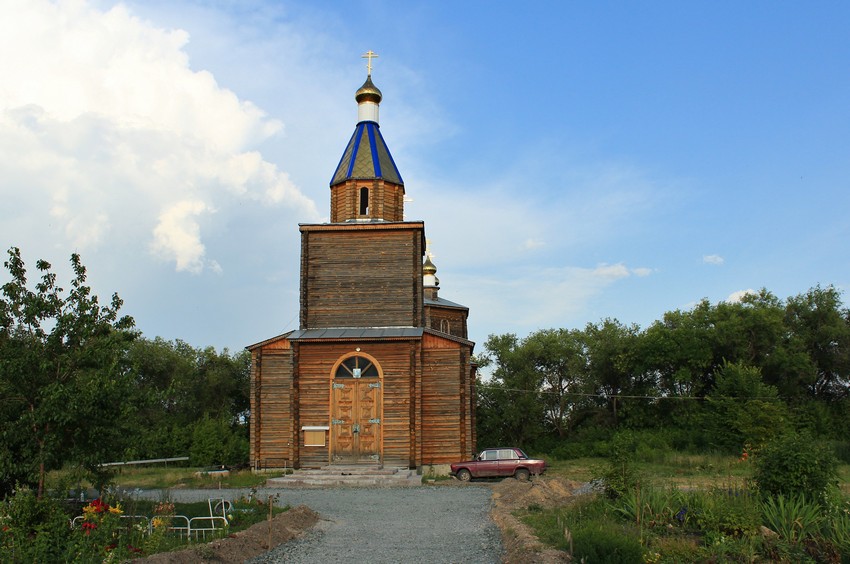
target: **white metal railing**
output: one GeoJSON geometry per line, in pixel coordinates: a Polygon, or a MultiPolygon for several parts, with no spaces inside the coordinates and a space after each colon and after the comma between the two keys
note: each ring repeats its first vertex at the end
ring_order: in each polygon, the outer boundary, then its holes
{"type": "Polygon", "coordinates": [[[188,455],[183,457],[163,458],[158,459],[136,460],[131,461],[111,462],[98,464],[101,467],[128,465],[137,465],[144,464],[163,463],[185,461],[189,460],[188,455]]]}
{"type": "MultiPolygon", "coordinates": [[[[155,517],[171,522],[166,530],[174,532],[181,538],[198,540],[200,538],[206,539],[207,533],[214,534],[227,528],[229,524],[228,514],[232,512],[233,507],[232,502],[223,498],[216,499],[208,498],[208,504],[210,515],[190,518],[184,515],[159,515],[155,517]]],[[[143,515],[121,515],[120,519],[124,520],[144,522],[144,532],[149,535],[153,532],[153,519],[143,515]]],[[[70,520],[70,528],[77,529],[85,519],[85,515],[79,515],[70,520]]]]}
{"type": "Polygon", "coordinates": [[[198,541],[199,535],[206,540],[206,532],[214,533],[217,531],[222,530],[228,526],[228,522],[225,517],[213,516],[208,517],[196,517],[189,519],[189,536],[194,535],[194,539],[198,541]],[[219,527],[215,526],[218,522],[222,525],[219,527]]]}

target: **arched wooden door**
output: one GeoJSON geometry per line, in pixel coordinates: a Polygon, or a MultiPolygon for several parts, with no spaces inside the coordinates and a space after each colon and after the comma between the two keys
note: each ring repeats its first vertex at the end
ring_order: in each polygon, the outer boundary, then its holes
{"type": "Polygon", "coordinates": [[[382,386],[380,369],[375,360],[365,355],[353,355],[341,360],[335,368],[332,381],[331,408],[332,417],[331,434],[331,462],[338,464],[381,463],[381,420],[382,386]]]}

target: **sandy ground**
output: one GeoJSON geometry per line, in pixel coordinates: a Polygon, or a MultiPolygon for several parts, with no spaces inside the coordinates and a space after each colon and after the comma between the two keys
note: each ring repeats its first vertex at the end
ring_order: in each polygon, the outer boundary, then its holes
{"type": "MultiPolygon", "coordinates": [[[[547,508],[559,506],[569,503],[580,484],[559,478],[538,477],[525,483],[510,478],[494,482],[485,482],[492,490],[493,507],[491,511],[491,517],[501,531],[504,550],[503,562],[508,564],[529,563],[547,564],[571,561],[566,553],[546,547],[536,538],[531,530],[512,514],[516,511],[534,505],[547,508]]],[[[147,558],[134,561],[150,564],[185,564],[202,562],[217,563],[239,563],[264,553],[270,548],[293,539],[316,524],[321,517],[307,506],[298,506],[274,518],[270,527],[268,522],[259,523],[246,530],[213,542],[174,552],[157,554],[147,558]]],[[[464,483],[454,480],[439,483],[446,487],[467,487],[464,483]]]]}

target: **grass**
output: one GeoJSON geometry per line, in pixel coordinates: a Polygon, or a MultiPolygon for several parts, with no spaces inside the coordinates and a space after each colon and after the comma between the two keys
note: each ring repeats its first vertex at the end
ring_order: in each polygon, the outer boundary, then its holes
{"type": "MultiPolygon", "coordinates": [[[[158,467],[154,466],[146,467],[137,466],[121,468],[115,475],[112,481],[113,485],[123,490],[142,489],[196,488],[202,489],[223,488],[249,488],[262,486],[267,479],[283,475],[283,472],[273,472],[258,474],[254,473],[249,470],[239,471],[231,471],[228,476],[222,476],[204,473],[203,469],[190,467],[158,467]]],[[[54,477],[58,477],[62,473],[58,473],[54,477]]],[[[91,484],[82,484],[88,486],[91,484]]]]}
{"type": "MultiPolygon", "coordinates": [[[[759,532],[759,525],[770,522],[765,508],[756,497],[747,493],[747,486],[753,471],[752,461],[741,461],[738,457],[713,453],[697,454],[653,450],[633,463],[640,477],[640,488],[636,494],[616,500],[608,500],[601,496],[588,496],[563,507],[551,509],[530,506],[516,515],[532,527],[542,542],[567,551],[572,537],[578,557],[580,544],[585,554],[600,558],[601,550],[611,546],[618,537],[630,536],[643,547],[643,562],[734,561],[820,561],[821,554],[835,554],[835,550],[850,551],[850,521],[841,512],[832,522],[832,532],[827,536],[822,526],[820,536],[808,536],[805,542],[800,541],[800,527],[813,519],[812,513],[825,510],[810,506],[773,507],[773,527],[780,535],[776,538],[763,538],[759,532]],[[782,518],[789,523],[796,536],[779,526],[782,518]]],[[[572,460],[550,462],[547,474],[586,483],[600,475],[607,462],[604,458],[583,458],[572,460]]],[[[850,463],[838,467],[839,486],[843,496],[840,506],[850,508],[850,463]]],[[[633,550],[635,546],[626,544],[620,547],[623,551],[633,550]]]]}
{"type": "MultiPolygon", "coordinates": [[[[742,487],[752,474],[752,466],[750,462],[741,462],[737,457],[712,453],[706,454],[695,454],[671,452],[655,453],[650,459],[637,460],[635,465],[639,473],[656,481],[685,488],[708,488],[717,486],[730,487],[742,487]]],[[[599,475],[599,469],[607,463],[605,458],[580,458],[563,461],[548,461],[547,474],[586,483],[599,475]]],[[[850,481],[850,464],[842,467],[844,474],[842,481],[846,487],[850,481]]]]}
{"type": "Polygon", "coordinates": [[[838,466],[839,487],[844,495],[850,495],[850,464],[842,464],[838,466]]]}

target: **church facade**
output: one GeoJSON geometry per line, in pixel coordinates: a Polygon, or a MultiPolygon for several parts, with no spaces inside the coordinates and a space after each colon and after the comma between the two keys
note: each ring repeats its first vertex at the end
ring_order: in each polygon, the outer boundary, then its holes
{"type": "Polygon", "coordinates": [[[467,339],[468,308],[440,297],[436,270],[426,250],[424,222],[404,220],[404,183],[380,131],[377,112],[383,95],[372,82],[370,74],[355,95],[359,120],[330,182],[330,224],[300,224],[301,239],[299,328],[247,347],[252,353],[250,443],[251,465],[256,469],[363,464],[417,468],[428,465],[445,464],[470,457],[475,449],[475,366],[472,359],[473,343],[467,339]]]}

